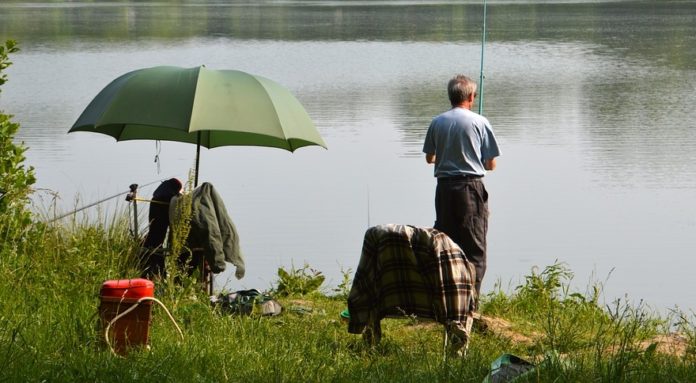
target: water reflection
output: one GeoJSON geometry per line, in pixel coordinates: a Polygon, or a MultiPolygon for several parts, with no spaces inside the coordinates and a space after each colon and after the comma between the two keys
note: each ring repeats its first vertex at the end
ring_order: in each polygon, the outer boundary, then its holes
{"type": "MultiPolygon", "coordinates": [[[[67,3],[50,4],[4,3],[0,6],[0,37],[19,38],[23,51],[16,55],[0,99],[0,109],[13,114],[22,126],[19,137],[30,145],[29,163],[37,167],[39,186],[59,191],[70,208],[76,193],[85,201],[97,200],[137,182],[143,184],[157,178],[184,177],[193,163],[192,146],[163,142],[161,173],[156,173],[154,142],[116,142],[97,135],[65,133],[93,96],[112,79],[133,69],[164,64],[238,69],[272,78],[293,91],[308,110],[329,146],[329,151],[304,149],[293,154],[260,148],[223,148],[202,151],[202,179],[214,183],[226,201],[250,258],[248,287],[265,287],[274,277],[274,265],[300,264],[305,260],[338,281],[341,270],[356,266],[364,229],[371,224],[394,222],[431,226],[434,217],[432,168],[424,164],[420,147],[430,119],[448,107],[444,84],[456,71],[478,76],[480,51],[480,5],[473,2],[345,2],[253,3],[214,2],[192,5],[171,2],[67,3]]],[[[696,91],[694,2],[620,2],[555,3],[532,2],[490,3],[484,108],[502,144],[500,168],[486,179],[491,193],[490,276],[483,289],[492,288],[497,275],[504,283],[527,272],[532,265],[547,265],[560,258],[583,277],[595,272],[602,278],[614,268],[610,298],[628,293],[657,304],[690,303],[695,289],[683,289],[689,267],[689,258],[694,247],[696,171],[696,113],[689,103],[696,91]],[[661,272],[657,288],[641,276],[653,270],[661,272]]]]}
{"type": "MultiPolygon", "coordinates": [[[[480,40],[482,7],[479,1],[434,3],[418,1],[346,2],[300,2],[300,6],[291,6],[292,2],[231,3],[222,1],[189,4],[185,2],[127,2],[44,3],[14,2],[0,4],[0,13],[4,21],[0,26],[0,36],[18,39],[26,44],[70,45],[75,39],[90,41],[183,40],[205,36],[211,38],[264,39],[293,41],[320,40],[343,41],[466,41],[475,42],[480,40]]],[[[548,41],[583,42],[621,53],[626,58],[654,58],[657,64],[682,68],[693,68],[696,63],[696,36],[692,33],[693,15],[696,10],[696,3],[681,1],[638,2],[634,1],[538,2],[533,1],[501,2],[490,1],[489,8],[490,39],[497,42],[548,41]]]]}

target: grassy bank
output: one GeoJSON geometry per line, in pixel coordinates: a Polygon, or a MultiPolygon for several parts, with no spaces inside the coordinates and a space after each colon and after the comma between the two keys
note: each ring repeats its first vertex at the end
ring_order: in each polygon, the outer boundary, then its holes
{"type": "Polygon", "coordinates": [[[692,381],[696,377],[694,327],[688,317],[660,318],[643,309],[619,301],[605,307],[599,305],[601,290],[590,288],[591,294],[572,293],[567,288],[571,273],[560,264],[550,265],[540,272],[530,272],[525,283],[509,293],[497,290],[485,297],[467,357],[443,359],[441,327],[407,318],[383,321],[384,342],[375,348],[366,347],[358,336],[348,334],[338,315],[346,306],[344,298],[315,292],[302,295],[293,292],[293,285],[282,288],[291,295],[275,294],[285,311],[276,317],[226,315],[210,307],[208,297],[190,281],[181,285],[168,280],[156,281],[156,296],[167,306],[185,334],[183,342],[162,309],[155,307],[151,332],[151,351],[132,352],[125,358],[113,355],[100,343],[97,316],[99,287],[104,280],[136,277],[132,260],[136,250],[124,219],[114,219],[107,227],[100,223],[68,222],[57,226],[29,225],[18,237],[5,237],[0,249],[0,339],[0,381],[46,381],[50,382],[99,381],[244,382],[248,381],[425,382],[481,382],[489,371],[490,363],[502,353],[512,353],[539,364],[527,381],[554,382],[617,382],[692,381]]]}

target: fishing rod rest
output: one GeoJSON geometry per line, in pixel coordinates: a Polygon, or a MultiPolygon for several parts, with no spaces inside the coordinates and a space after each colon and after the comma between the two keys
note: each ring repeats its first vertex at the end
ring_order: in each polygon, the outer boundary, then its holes
{"type": "Polygon", "coordinates": [[[133,201],[135,200],[137,196],[137,192],[138,184],[131,184],[129,187],[130,192],[127,194],[125,200],[129,202],[133,201]]]}

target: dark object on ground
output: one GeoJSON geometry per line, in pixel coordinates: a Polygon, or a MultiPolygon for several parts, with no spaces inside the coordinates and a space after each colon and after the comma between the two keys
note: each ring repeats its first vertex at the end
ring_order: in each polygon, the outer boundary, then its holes
{"type": "Polygon", "coordinates": [[[519,377],[521,377],[527,374],[535,368],[535,365],[512,354],[503,354],[491,364],[491,371],[484,380],[483,383],[500,383],[513,382],[519,377]]]}
{"type": "Polygon", "coordinates": [[[233,293],[224,293],[217,296],[211,296],[211,303],[215,306],[220,307],[222,312],[228,314],[251,315],[254,311],[266,316],[272,316],[279,315],[282,310],[281,305],[269,295],[262,293],[256,289],[250,289],[237,291],[233,293]]]}

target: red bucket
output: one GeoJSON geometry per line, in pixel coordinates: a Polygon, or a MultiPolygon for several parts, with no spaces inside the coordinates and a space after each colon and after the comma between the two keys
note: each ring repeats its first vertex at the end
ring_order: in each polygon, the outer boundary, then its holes
{"type": "Polygon", "coordinates": [[[134,309],[110,325],[108,337],[109,341],[113,348],[118,354],[125,355],[129,347],[140,347],[149,345],[149,330],[152,317],[152,301],[146,300],[137,305],[138,300],[144,297],[154,297],[154,283],[146,279],[128,279],[124,280],[110,280],[103,283],[100,292],[100,306],[99,311],[103,336],[107,326],[115,317],[137,304],[134,309]]]}

